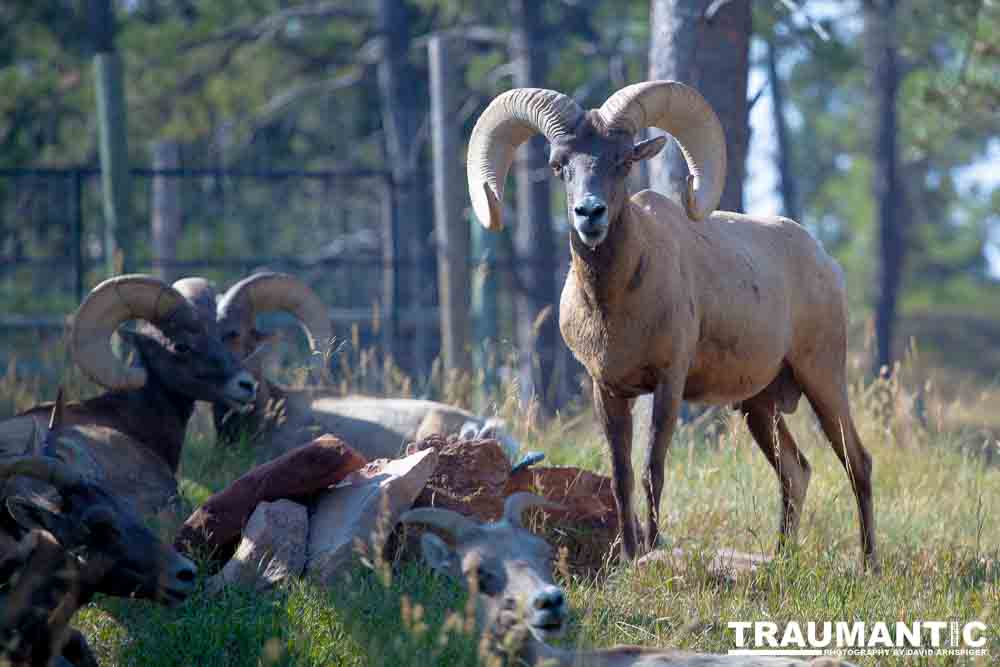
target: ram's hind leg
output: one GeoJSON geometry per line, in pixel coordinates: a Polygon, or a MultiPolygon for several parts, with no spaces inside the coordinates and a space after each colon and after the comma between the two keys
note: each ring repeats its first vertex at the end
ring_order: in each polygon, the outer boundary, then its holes
{"type": "Polygon", "coordinates": [[[845,378],[842,373],[822,373],[801,377],[804,391],[809,400],[832,447],[847,472],[856,499],[859,515],[860,533],[864,567],[878,569],[875,538],[875,528],[872,495],[872,459],[862,444],[851,415],[845,378]]]}
{"type": "Polygon", "coordinates": [[[773,398],[765,392],[742,403],[740,407],[745,417],[752,436],[777,474],[781,492],[781,510],[778,549],[779,553],[788,543],[794,544],[796,538],[803,506],[811,474],[810,465],[798,448],[773,398]]]}

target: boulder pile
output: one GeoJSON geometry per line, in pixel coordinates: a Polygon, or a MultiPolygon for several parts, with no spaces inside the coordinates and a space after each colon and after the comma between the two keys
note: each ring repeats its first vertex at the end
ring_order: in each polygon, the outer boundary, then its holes
{"type": "Polygon", "coordinates": [[[565,547],[565,563],[575,572],[592,573],[606,563],[615,549],[618,528],[610,478],[577,468],[542,466],[512,471],[512,466],[500,443],[493,439],[465,439],[431,436],[409,445],[403,458],[369,461],[336,436],[326,435],[253,469],[210,498],[187,519],[175,542],[180,550],[225,564],[212,581],[213,588],[232,583],[263,590],[285,579],[303,574],[329,585],[348,568],[353,558],[373,559],[413,553],[398,543],[394,531],[399,515],[412,507],[445,507],[484,522],[500,519],[505,498],[515,492],[531,491],[562,505],[563,510],[536,511],[527,524],[558,548],[565,547]]]}

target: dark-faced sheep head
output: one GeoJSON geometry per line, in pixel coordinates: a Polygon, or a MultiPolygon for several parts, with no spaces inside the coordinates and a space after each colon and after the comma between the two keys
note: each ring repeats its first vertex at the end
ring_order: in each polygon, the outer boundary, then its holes
{"type": "Polygon", "coordinates": [[[202,322],[194,305],[175,289],[152,276],[127,275],[110,279],[97,286],[83,302],[74,319],[71,340],[71,347],[75,361],[92,380],[112,390],[128,390],[143,387],[151,376],[171,392],[193,400],[223,402],[235,407],[246,405],[255,399],[256,381],[240,362],[202,322]],[[128,366],[114,355],[110,346],[110,337],[122,323],[135,319],[143,320],[151,324],[142,333],[125,331],[119,334],[132,344],[141,359],[141,366],[128,366]]]}
{"type": "Polygon", "coordinates": [[[591,250],[601,243],[628,200],[626,178],[632,163],[655,156],[663,147],[666,139],[659,137],[635,143],[636,135],[646,127],[656,127],[670,133],[680,145],[690,171],[684,205],[690,218],[699,221],[715,209],[721,196],[726,168],[725,140],[719,119],[696,90],[674,81],[652,81],[625,87],[611,96],[598,110],[585,111],[566,95],[552,90],[524,88],[511,90],[495,98],[479,118],[470,139],[467,163],[468,186],[475,213],[482,224],[493,231],[501,228],[504,183],[518,146],[535,134],[542,133],[551,145],[550,166],[566,184],[568,216],[580,241],[591,250]]]}
{"type": "MultiPolygon", "coordinates": [[[[20,457],[0,464],[0,486],[17,477],[28,478],[55,489],[57,498],[30,489],[0,498],[0,526],[17,540],[33,530],[41,529],[51,533],[63,548],[75,558],[79,567],[81,591],[85,599],[95,593],[153,599],[170,604],[184,600],[193,590],[196,571],[194,564],[163,542],[144,524],[130,505],[64,462],[50,455],[20,457]]],[[[44,441],[43,452],[56,452],[62,410],[61,392],[44,441]]]]}
{"type": "Polygon", "coordinates": [[[544,642],[560,636],[564,632],[568,611],[563,590],[553,583],[553,550],[546,542],[523,527],[521,521],[521,514],[530,507],[557,507],[544,499],[529,493],[517,493],[506,499],[503,518],[496,523],[480,524],[453,511],[435,508],[412,509],[401,517],[401,522],[426,524],[442,532],[452,544],[431,533],[424,533],[421,538],[422,557],[434,570],[461,581],[477,594],[477,619],[481,629],[508,628],[515,624],[523,623],[537,640],[544,642]]]}

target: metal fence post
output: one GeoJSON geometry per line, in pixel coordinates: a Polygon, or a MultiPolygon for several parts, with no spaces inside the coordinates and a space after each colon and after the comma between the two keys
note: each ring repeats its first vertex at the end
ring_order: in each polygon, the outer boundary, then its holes
{"type": "Polygon", "coordinates": [[[74,207],[72,226],[72,239],[74,273],[74,293],[78,304],[82,302],[85,289],[85,261],[83,243],[83,185],[84,173],[82,169],[77,168],[72,171],[74,207]]]}

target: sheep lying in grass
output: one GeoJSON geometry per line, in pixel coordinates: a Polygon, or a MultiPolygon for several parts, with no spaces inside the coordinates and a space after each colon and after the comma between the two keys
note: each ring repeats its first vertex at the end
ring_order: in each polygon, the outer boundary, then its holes
{"type": "Polygon", "coordinates": [[[517,493],[507,498],[502,519],[496,523],[482,524],[452,511],[435,508],[412,509],[401,517],[402,522],[430,526],[445,535],[453,547],[433,533],[424,533],[421,538],[422,557],[432,569],[467,584],[476,594],[477,625],[484,634],[483,651],[501,659],[501,664],[545,665],[552,667],[791,667],[809,665],[813,667],[850,667],[849,663],[824,658],[808,663],[789,658],[713,655],[630,646],[588,651],[560,649],[546,643],[564,633],[568,612],[564,592],[554,584],[552,576],[552,549],[546,542],[523,527],[521,514],[530,507],[551,505],[545,499],[527,493],[517,493]]]}
{"type": "Polygon", "coordinates": [[[306,334],[312,354],[325,362],[332,335],[327,309],[308,285],[290,274],[261,272],[241,280],[220,295],[209,281],[200,277],[190,277],[178,281],[172,286],[196,306],[202,320],[238,358],[246,360],[256,355],[257,362],[245,362],[258,381],[259,390],[252,410],[234,411],[228,405],[217,403],[213,409],[217,435],[222,442],[232,442],[248,437],[262,444],[268,456],[276,456],[327,432],[337,435],[370,459],[397,456],[407,443],[433,434],[450,435],[471,429],[477,437],[490,436],[501,441],[512,460],[517,457],[518,444],[497,420],[484,419],[467,411],[434,401],[407,399],[331,396],[329,388],[292,388],[280,385],[266,377],[257,352],[275,336],[257,329],[257,316],[283,310],[295,317],[306,334]]]}
{"type": "MultiPolygon", "coordinates": [[[[254,400],[256,383],[244,366],[202,325],[193,305],[179,292],[155,277],[140,275],[124,275],[102,282],[89,293],[74,317],[69,343],[73,360],[88,377],[108,390],[84,401],[67,404],[59,442],[60,454],[77,469],[99,477],[108,490],[132,501],[143,515],[154,514],[170,502],[177,494],[175,478],[187,429],[197,400],[224,402],[231,407],[243,407],[254,400]],[[112,352],[111,338],[120,325],[132,320],[145,320],[144,331],[119,331],[119,335],[131,343],[141,364],[128,366],[112,352]]],[[[42,431],[53,405],[44,403],[0,424],[0,460],[40,452],[32,434],[42,431]]]]}
{"type": "Polygon", "coordinates": [[[592,377],[595,411],[609,443],[625,557],[637,556],[637,541],[632,518],[631,403],[639,394],[654,394],[650,443],[642,484],[650,510],[646,526],[646,548],[657,545],[665,459],[682,400],[739,406],[754,438],[777,473],[782,496],[779,546],[795,539],[810,476],[810,466],[797,447],[781,413],[793,412],[804,392],[848,474],[857,503],[864,565],[877,567],[871,487],[872,464],[851,418],[846,379],[847,310],[844,280],[839,266],[802,227],[789,219],[716,212],[725,174],[725,140],[716,114],[695,90],[673,81],[652,81],[629,86],[613,94],[598,110],[584,111],[567,95],[544,89],[516,89],[498,96],[481,115],[470,138],[467,167],[470,195],[477,218],[489,229],[500,229],[504,182],[518,145],[541,132],[551,144],[550,166],[566,186],[572,260],[560,303],[560,325],[564,340],[592,377]],[[683,207],[648,189],[630,198],[626,179],[633,163],[653,157],[666,145],[664,136],[634,143],[636,134],[649,126],[671,133],[681,146],[691,173],[683,207]]]}
{"type": "MultiPolygon", "coordinates": [[[[129,597],[144,597],[171,604],[184,600],[193,590],[196,570],[191,562],[160,541],[141,521],[126,503],[66,464],[50,456],[35,456],[0,462],[0,528],[15,546],[0,554],[0,664],[23,665],[70,664],[80,666],[97,664],[83,636],[68,626],[73,614],[97,593],[129,597]]],[[[62,404],[58,400],[44,443],[51,450],[58,435],[62,404]]]]}

